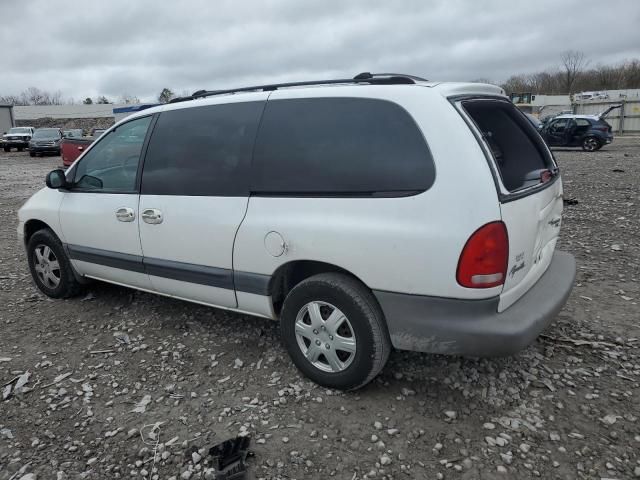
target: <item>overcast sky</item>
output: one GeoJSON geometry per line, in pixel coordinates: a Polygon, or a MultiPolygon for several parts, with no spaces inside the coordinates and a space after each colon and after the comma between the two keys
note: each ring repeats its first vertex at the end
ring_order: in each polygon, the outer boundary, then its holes
{"type": "Polygon", "coordinates": [[[78,99],[103,94],[114,99],[127,92],[145,101],[153,101],[164,86],[178,92],[270,82],[352,76],[362,71],[411,73],[433,80],[467,80],[486,78],[499,82],[516,73],[529,73],[557,66],[561,52],[568,49],[583,50],[592,65],[614,63],[640,56],[640,0],[448,0],[444,1],[310,0],[233,1],[85,0],[34,0],[16,1],[0,0],[0,95],[17,94],[31,85],[50,91],[60,90],[64,96],[78,99]]]}

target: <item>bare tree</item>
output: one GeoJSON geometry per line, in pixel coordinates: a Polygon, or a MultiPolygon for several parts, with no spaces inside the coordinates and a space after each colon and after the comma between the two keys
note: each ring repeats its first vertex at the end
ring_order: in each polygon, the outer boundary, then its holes
{"type": "Polygon", "coordinates": [[[563,67],[565,93],[571,94],[577,78],[588,63],[585,59],[584,52],[579,51],[569,50],[562,53],[561,58],[562,67],[563,67]]]}
{"type": "Polygon", "coordinates": [[[99,96],[96,100],[96,102],[94,103],[101,104],[110,104],[111,102],[104,96],[99,96]]]}
{"type": "Polygon", "coordinates": [[[528,82],[527,78],[523,75],[513,75],[506,80],[501,86],[508,94],[513,93],[518,93],[531,92],[531,86],[528,82]]]}

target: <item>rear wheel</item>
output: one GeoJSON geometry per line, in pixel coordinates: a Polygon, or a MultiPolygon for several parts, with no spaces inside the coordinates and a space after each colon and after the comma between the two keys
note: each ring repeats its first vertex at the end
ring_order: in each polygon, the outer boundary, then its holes
{"type": "Polygon", "coordinates": [[[30,152],[30,157],[34,157],[36,156],[35,152],[31,151],[30,152]]]}
{"type": "Polygon", "coordinates": [[[22,152],[24,148],[25,147],[17,147],[17,151],[20,152],[22,152]]]}
{"type": "Polygon", "coordinates": [[[325,273],[308,278],[293,288],[285,300],[281,314],[281,333],[283,341],[292,359],[301,372],[315,382],[326,387],[347,390],[360,388],[370,382],[383,368],[392,349],[383,314],[371,292],[355,278],[339,273],[325,273]]]}
{"type": "Polygon", "coordinates": [[[76,279],[69,260],[60,241],[51,230],[43,229],[33,234],[27,245],[27,251],[29,267],[36,286],[46,295],[53,298],[67,298],[77,294],[81,289],[81,285],[76,279]]]}
{"type": "Polygon", "coordinates": [[[597,150],[601,147],[601,143],[600,142],[597,138],[593,137],[587,137],[583,140],[582,145],[582,149],[585,151],[592,152],[597,150]]]}

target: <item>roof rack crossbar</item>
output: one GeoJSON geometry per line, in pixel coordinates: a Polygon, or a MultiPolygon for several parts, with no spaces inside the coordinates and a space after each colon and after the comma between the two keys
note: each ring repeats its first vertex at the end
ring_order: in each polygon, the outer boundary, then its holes
{"type": "Polygon", "coordinates": [[[419,81],[426,81],[425,79],[415,76],[403,74],[384,73],[380,74],[372,74],[368,72],[364,72],[352,78],[294,82],[270,84],[211,91],[201,90],[195,92],[190,96],[174,98],[169,103],[173,103],[185,101],[217,95],[256,91],[273,91],[282,88],[298,87],[320,85],[349,84],[358,84],[362,83],[377,84],[413,84],[419,81]]]}

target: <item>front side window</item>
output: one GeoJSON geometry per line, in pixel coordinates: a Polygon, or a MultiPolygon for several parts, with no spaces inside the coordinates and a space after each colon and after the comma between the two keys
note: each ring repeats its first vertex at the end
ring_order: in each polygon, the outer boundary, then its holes
{"type": "Polygon", "coordinates": [[[248,172],[258,124],[265,103],[259,101],[214,105],[165,111],[160,114],[149,142],[142,175],[142,195],[215,196],[248,196],[248,172]]]}
{"type": "Polygon", "coordinates": [[[435,167],[429,150],[422,134],[411,115],[399,105],[385,100],[362,98],[305,98],[268,101],[257,138],[253,162],[253,180],[252,191],[258,194],[323,196],[328,195],[383,196],[406,196],[427,190],[434,183],[435,167]]]}
{"type": "Polygon", "coordinates": [[[551,124],[550,128],[553,133],[563,133],[566,129],[568,125],[569,121],[569,119],[561,119],[557,120],[551,124]]]}
{"type": "Polygon", "coordinates": [[[136,176],[141,152],[149,125],[153,117],[147,116],[126,123],[114,129],[100,139],[83,158],[77,166],[74,178],[74,189],[96,191],[125,192],[132,192],[136,190],[136,176]]]}

